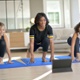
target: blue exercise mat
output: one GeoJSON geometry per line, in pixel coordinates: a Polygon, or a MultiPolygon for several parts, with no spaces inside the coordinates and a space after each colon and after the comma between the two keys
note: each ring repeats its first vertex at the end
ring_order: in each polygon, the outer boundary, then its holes
{"type": "Polygon", "coordinates": [[[11,61],[14,63],[11,64],[7,62],[4,62],[4,64],[0,64],[0,69],[12,68],[23,67],[26,65],[18,61],[14,60],[11,61]]]}
{"type": "MultiPolygon", "coordinates": [[[[4,64],[0,64],[0,69],[7,69],[7,68],[30,67],[30,66],[43,66],[43,65],[52,65],[52,62],[49,61],[50,59],[49,58],[46,58],[48,60],[48,62],[42,62],[42,58],[40,57],[39,58],[35,58],[35,62],[33,63],[30,62],[30,58],[23,58],[21,59],[24,63],[22,63],[16,60],[12,60],[13,64],[9,64],[8,62],[4,62],[4,64]],[[24,63],[25,63],[25,64],[24,63]]],[[[60,56],[59,54],[58,56],[55,56],[55,59],[70,59],[71,57],[70,56],[60,56]]],[[[80,63],[80,61],[76,60],[76,59],[74,61],[72,61],[72,63],[80,63]]]]}
{"type": "MultiPolygon", "coordinates": [[[[67,56],[63,55],[64,56],[57,55],[59,56],[55,56],[55,58],[60,59],[71,59],[71,56],[67,56]]],[[[79,63],[80,61],[79,61],[76,59],[71,62],[73,63],[79,63]]]]}
{"type": "MultiPolygon", "coordinates": [[[[30,62],[30,58],[22,58],[21,60],[25,63],[27,67],[32,66],[40,66],[47,65],[51,65],[53,63],[49,61],[51,60],[48,58],[45,59],[49,62],[42,62],[42,58],[38,57],[40,58],[35,58],[34,60],[36,61],[33,63],[30,62]]],[[[55,56],[56,59],[70,59],[72,57],[68,56],[55,56]]]]}
{"type": "Polygon", "coordinates": [[[36,61],[33,63],[30,62],[30,58],[22,58],[21,60],[25,63],[26,63],[27,68],[29,66],[40,66],[47,65],[51,65],[53,63],[49,61],[51,59],[47,58],[45,59],[49,62],[42,62],[42,58],[37,58],[33,59],[36,61]]]}
{"type": "Polygon", "coordinates": [[[71,56],[67,56],[63,55],[62,56],[60,55],[56,55],[55,58],[60,59],[71,59],[71,56]]]}
{"type": "MultiPolygon", "coordinates": [[[[36,61],[33,63],[30,62],[30,58],[23,58],[21,59],[26,64],[26,67],[29,67],[29,66],[43,66],[43,65],[51,65],[52,64],[52,62],[49,61],[50,60],[49,58],[46,58],[48,60],[48,62],[42,62],[42,58],[36,58],[34,59],[36,61]]],[[[71,57],[70,56],[55,56],[55,59],[71,59],[71,57]]],[[[72,61],[72,63],[79,63],[80,61],[77,61],[76,59],[74,61],[72,61]]],[[[54,63],[54,62],[53,63],[54,63]]]]}

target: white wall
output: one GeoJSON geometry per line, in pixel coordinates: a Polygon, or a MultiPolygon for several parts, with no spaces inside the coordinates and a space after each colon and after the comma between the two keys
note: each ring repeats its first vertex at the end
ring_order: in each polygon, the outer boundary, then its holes
{"type": "Polygon", "coordinates": [[[79,22],[80,20],[80,0],[78,0],[79,6],[79,22]]]}
{"type": "Polygon", "coordinates": [[[64,4],[64,27],[67,28],[71,28],[71,16],[70,9],[71,11],[70,6],[70,0],[63,0],[64,4]]]}
{"type": "Polygon", "coordinates": [[[30,17],[33,18],[35,17],[38,12],[43,12],[43,0],[30,0],[30,17]]]}
{"type": "Polygon", "coordinates": [[[78,18],[80,18],[79,9],[79,4],[78,0],[71,0],[71,21],[72,27],[75,27],[76,24],[79,23],[80,19],[78,18]]]}

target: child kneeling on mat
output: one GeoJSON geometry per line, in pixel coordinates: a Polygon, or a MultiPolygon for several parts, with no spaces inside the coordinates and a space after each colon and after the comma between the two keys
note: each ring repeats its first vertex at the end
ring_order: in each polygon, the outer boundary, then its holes
{"type": "Polygon", "coordinates": [[[6,51],[7,51],[8,56],[9,58],[8,62],[11,63],[12,63],[11,60],[11,56],[9,46],[9,42],[6,34],[5,33],[5,26],[1,21],[0,24],[0,64],[3,64],[3,58],[6,51]]]}

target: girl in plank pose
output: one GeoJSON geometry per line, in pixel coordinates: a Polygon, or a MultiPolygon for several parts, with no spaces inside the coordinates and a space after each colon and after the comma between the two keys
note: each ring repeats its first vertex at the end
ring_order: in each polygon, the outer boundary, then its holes
{"type": "Polygon", "coordinates": [[[6,34],[5,33],[5,26],[1,21],[0,23],[0,64],[3,64],[3,58],[5,54],[6,50],[7,51],[8,57],[9,58],[8,62],[11,63],[12,63],[11,60],[11,55],[10,51],[9,42],[6,34]]]}

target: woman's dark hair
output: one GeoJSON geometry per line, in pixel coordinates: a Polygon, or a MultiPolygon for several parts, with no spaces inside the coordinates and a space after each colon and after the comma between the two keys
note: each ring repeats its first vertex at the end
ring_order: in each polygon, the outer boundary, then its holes
{"type": "Polygon", "coordinates": [[[39,25],[39,21],[41,17],[44,17],[46,20],[46,25],[48,25],[49,21],[45,13],[38,13],[35,18],[35,19],[34,23],[38,25],[39,25]]]}
{"type": "Polygon", "coordinates": [[[79,32],[80,25],[80,21],[75,27],[74,29],[76,33],[79,32]]]}

